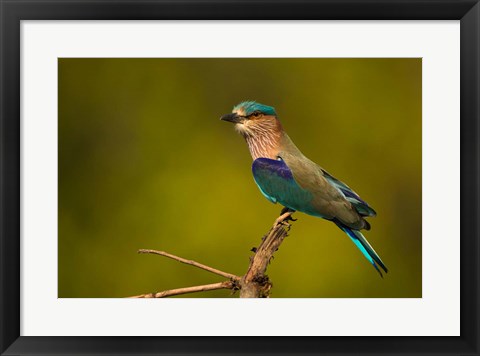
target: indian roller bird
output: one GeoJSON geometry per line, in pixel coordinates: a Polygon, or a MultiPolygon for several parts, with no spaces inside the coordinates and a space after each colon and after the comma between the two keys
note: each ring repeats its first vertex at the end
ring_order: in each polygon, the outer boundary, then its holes
{"type": "Polygon", "coordinates": [[[376,212],[355,192],[347,185],[334,177],[324,169],[303,155],[287,134],[279,120],[275,108],[252,101],[245,101],[235,106],[230,114],[223,115],[220,119],[235,124],[235,129],[244,137],[253,160],[252,169],[254,179],[262,194],[273,203],[279,203],[286,208],[281,213],[298,211],[331,221],[347,234],[362,253],[383,278],[380,268],[387,272],[387,268],[378,255],[359,230],[370,230],[370,225],[365,218],[376,216],[376,212]]]}

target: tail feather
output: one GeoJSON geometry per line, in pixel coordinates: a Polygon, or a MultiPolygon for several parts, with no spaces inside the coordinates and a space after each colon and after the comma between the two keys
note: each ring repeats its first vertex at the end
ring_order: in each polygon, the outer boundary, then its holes
{"type": "Polygon", "coordinates": [[[354,230],[339,223],[336,224],[340,227],[351,239],[367,259],[374,267],[378,272],[383,279],[382,271],[377,267],[379,266],[388,274],[388,269],[373,248],[368,242],[365,238],[360,231],[354,230]]]}

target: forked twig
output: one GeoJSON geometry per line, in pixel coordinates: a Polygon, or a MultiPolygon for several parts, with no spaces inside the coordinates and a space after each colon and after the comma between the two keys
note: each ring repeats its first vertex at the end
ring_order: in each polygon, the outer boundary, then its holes
{"type": "Polygon", "coordinates": [[[205,291],[209,291],[221,289],[234,289],[234,283],[231,281],[225,281],[225,282],[189,287],[167,290],[160,292],[154,293],[150,293],[129,297],[130,298],[161,298],[178,295],[199,292],[205,291]]]}
{"type": "Polygon", "coordinates": [[[287,235],[291,225],[288,221],[294,221],[291,217],[293,211],[288,211],[284,213],[276,219],[272,227],[264,237],[258,248],[253,248],[254,254],[250,259],[249,267],[245,275],[241,277],[230,273],[224,272],[215,268],[162,251],[149,249],[140,249],[137,253],[146,254],[154,254],[166,257],[207,271],[221,276],[227,278],[227,281],[210,284],[167,290],[155,293],[150,293],[134,296],[129,298],[160,298],[190,293],[222,289],[240,290],[240,298],[250,298],[269,297],[270,291],[272,285],[265,273],[268,266],[275,253],[287,235]]]}
{"type": "Polygon", "coordinates": [[[185,264],[191,265],[196,267],[210,272],[233,280],[240,280],[241,277],[235,275],[230,273],[224,272],[220,270],[214,268],[200,263],[195,261],[186,259],[166,252],[157,250],[147,249],[140,249],[137,253],[144,254],[154,254],[170,258],[185,264]]]}

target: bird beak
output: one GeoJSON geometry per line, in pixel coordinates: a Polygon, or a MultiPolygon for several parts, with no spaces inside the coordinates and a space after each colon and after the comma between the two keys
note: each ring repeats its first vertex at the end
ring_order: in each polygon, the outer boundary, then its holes
{"type": "Polygon", "coordinates": [[[242,120],[242,117],[241,117],[235,113],[230,113],[232,114],[227,114],[222,116],[220,119],[221,120],[226,121],[237,124],[238,122],[239,124],[242,120]]]}

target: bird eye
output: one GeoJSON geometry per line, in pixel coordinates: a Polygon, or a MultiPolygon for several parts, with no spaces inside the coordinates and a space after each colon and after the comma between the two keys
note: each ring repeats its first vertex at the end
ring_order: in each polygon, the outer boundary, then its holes
{"type": "Polygon", "coordinates": [[[262,114],[261,112],[255,112],[251,115],[255,118],[258,118],[263,115],[262,114]]]}

